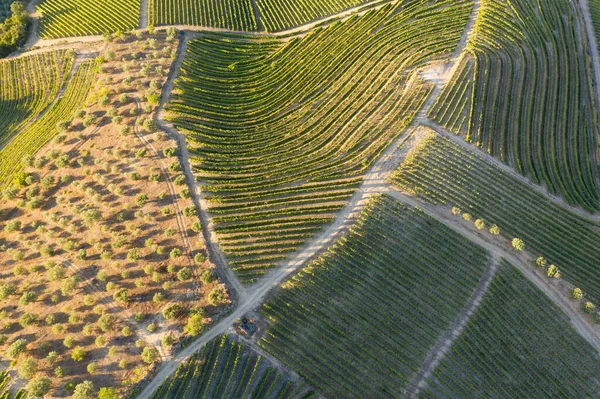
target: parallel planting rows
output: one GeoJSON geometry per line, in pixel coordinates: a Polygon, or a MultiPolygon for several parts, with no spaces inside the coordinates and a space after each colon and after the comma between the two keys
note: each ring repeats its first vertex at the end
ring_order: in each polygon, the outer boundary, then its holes
{"type": "Polygon", "coordinates": [[[347,235],[290,279],[276,295],[265,303],[261,311],[270,324],[258,345],[295,370],[326,397],[345,398],[377,398],[400,397],[432,346],[458,315],[475,289],[484,271],[487,260],[485,251],[417,209],[405,206],[386,196],[380,196],[373,199],[347,235]]]}
{"type": "Polygon", "coordinates": [[[596,300],[600,299],[600,274],[597,269],[600,262],[600,233],[598,226],[570,212],[507,173],[489,164],[480,155],[432,132],[406,159],[392,178],[394,184],[402,189],[437,205],[456,206],[469,213],[475,218],[482,218],[488,224],[497,224],[502,235],[509,239],[518,237],[524,240],[527,250],[534,254],[543,256],[559,267],[564,278],[580,287],[590,296],[596,300]]]}
{"type": "Polygon", "coordinates": [[[447,55],[456,47],[472,6],[472,1],[441,1],[409,0],[313,32],[304,38],[283,43],[274,38],[245,37],[237,39],[208,33],[191,42],[171,101],[167,106],[168,118],[186,135],[193,163],[208,199],[221,246],[230,259],[230,263],[243,282],[252,282],[305,243],[345,205],[357,188],[370,164],[410,122],[431,90],[431,85],[419,80],[416,68],[429,60],[447,55]]]}
{"type": "Polygon", "coordinates": [[[36,6],[41,15],[39,31],[40,38],[45,39],[112,33],[134,29],[139,27],[140,11],[140,0],[80,0],[76,1],[68,0],[44,0],[36,6]]]}
{"type": "Polygon", "coordinates": [[[264,359],[246,346],[224,335],[213,339],[203,346],[201,350],[179,366],[175,374],[164,382],[158,390],[152,395],[151,399],[191,399],[214,398],[268,398],[275,399],[298,398],[307,399],[319,396],[304,384],[291,381],[289,377],[271,366],[270,362],[264,359]]]}
{"type": "Polygon", "coordinates": [[[82,105],[86,98],[93,80],[95,62],[87,61],[81,64],[74,73],[63,95],[55,100],[41,118],[23,128],[0,150],[0,188],[11,184],[14,176],[22,169],[21,162],[25,155],[34,155],[50,140],[59,133],[57,123],[70,119],[75,109],[82,105]]]}
{"type": "Polygon", "coordinates": [[[288,0],[284,1],[280,0],[256,0],[257,7],[259,8],[262,22],[266,30],[271,32],[284,30],[297,26],[338,13],[346,9],[358,6],[369,1],[367,0],[324,0],[318,1],[306,0],[292,1],[288,0]]]}
{"type": "Polygon", "coordinates": [[[600,368],[597,351],[572,328],[568,317],[521,273],[504,261],[502,267],[494,279],[478,310],[435,372],[422,398],[572,398],[579,397],[591,398],[600,396],[600,368]]]}
{"type": "Polygon", "coordinates": [[[258,28],[252,8],[251,0],[149,0],[149,22],[153,25],[172,25],[176,24],[202,26],[240,31],[254,31],[258,28]]]}
{"type": "Polygon", "coordinates": [[[27,396],[27,392],[22,389],[16,390],[18,391],[13,394],[12,395],[9,389],[13,381],[10,375],[5,369],[0,372],[0,399],[25,399],[27,396]]]}
{"type": "Polygon", "coordinates": [[[64,83],[72,62],[72,56],[65,51],[53,51],[20,58],[13,59],[0,62],[0,147],[16,131],[32,120],[44,110],[52,101],[64,83]]]}
{"type": "Polygon", "coordinates": [[[591,211],[600,210],[600,194],[594,154],[599,123],[590,76],[591,64],[581,27],[583,23],[575,16],[573,2],[558,0],[539,1],[535,0],[483,0],[473,38],[456,74],[431,111],[430,117],[453,132],[464,135],[465,139],[500,159],[535,181],[546,185],[551,192],[561,194],[569,203],[580,205],[591,211]]]}

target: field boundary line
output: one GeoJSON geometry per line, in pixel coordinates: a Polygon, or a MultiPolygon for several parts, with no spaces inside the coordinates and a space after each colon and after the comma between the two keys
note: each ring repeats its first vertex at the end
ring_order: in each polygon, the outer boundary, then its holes
{"type": "Polygon", "coordinates": [[[489,287],[499,268],[500,258],[495,253],[489,253],[489,258],[486,266],[477,286],[459,314],[446,331],[440,336],[436,342],[430,349],[424,361],[418,371],[411,379],[406,391],[406,397],[411,398],[417,398],[422,389],[426,387],[428,381],[439,364],[443,360],[479,307],[484,297],[488,291],[489,287]]]}

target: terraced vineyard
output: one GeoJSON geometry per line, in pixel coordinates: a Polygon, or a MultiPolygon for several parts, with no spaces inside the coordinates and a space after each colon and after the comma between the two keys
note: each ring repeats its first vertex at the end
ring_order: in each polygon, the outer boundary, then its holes
{"type": "Polygon", "coordinates": [[[234,30],[239,31],[253,31],[257,29],[257,23],[252,8],[251,0],[204,0],[200,1],[196,0],[149,0],[149,19],[150,23],[156,26],[161,25],[173,25],[177,24],[201,26],[234,30]]]}
{"type": "Polygon", "coordinates": [[[90,0],[44,0],[36,6],[41,15],[39,33],[40,38],[45,39],[114,33],[119,30],[124,32],[139,27],[140,9],[140,0],[104,0],[100,1],[90,0]]]}
{"type": "Polygon", "coordinates": [[[580,27],[581,21],[574,15],[573,2],[558,0],[539,1],[533,0],[482,0],[482,7],[468,51],[452,81],[431,111],[430,116],[451,131],[464,135],[465,139],[512,166],[521,173],[546,186],[553,193],[558,193],[572,204],[579,204],[592,212],[600,209],[598,174],[595,158],[596,135],[599,127],[590,75],[591,69],[585,46],[585,33],[580,27]]]}
{"type": "Polygon", "coordinates": [[[597,40],[600,41],[600,0],[588,0],[591,15],[595,30],[597,40]]]}
{"type": "Polygon", "coordinates": [[[480,156],[450,140],[439,136],[432,132],[398,169],[392,180],[400,188],[438,205],[455,206],[477,218],[483,218],[490,226],[493,222],[499,226],[501,234],[510,239],[517,237],[523,239],[529,251],[536,255],[542,255],[561,269],[563,277],[581,288],[593,298],[600,299],[600,274],[597,269],[600,259],[600,255],[597,250],[600,246],[600,234],[597,226],[555,204],[545,197],[506,172],[492,166],[480,156]]]}
{"type": "Polygon", "coordinates": [[[32,120],[44,110],[52,101],[64,83],[72,62],[72,56],[63,50],[39,53],[34,55],[0,62],[0,147],[16,131],[32,120]]]}
{"type": "Polygon", "coordinates": [[[79,66],[68,84],[64,93],[55,100],[42,117],[24,127],[21,131],[0,150],[0,187],[4,187],[12,183],[12,178],[21,168],[21,161],[25,155],[34,155],[50,140],[58,133],[57,124],[70,118],[77,107],[81,106],[88,94],[94,74],[95,61],[85,61],[79,66]]]}
{"type": "Polygon", "coordinates": [[[411,0],[317,30],[303,38],[282,42],[270,37],[234,38],[208,34],[190,43],[172,100],[167,106],[168,118],[186,136],[198,176],[208,194],[210,208],[222,248],[230,258],[230,264],[243,282],[252,282],[305,243],[344,206],[355,191],[370,164],[410,122],[431,90],[431,85],[418,78],[416,67],[430,60],[446,56],[455,49],[472,6],[472,1],[439,1],[434,4],[421,0],[411,0]]]}
{"type": "Polygon", "coordinates": [[[314,1],[304,0],[300,1],[262,0],[256,0],[256,4],[260,11],[261,19],[267,31],[272,32],[279,31],[295,27],[342,11],[369,2],[368,0],[336,0],[314,1]]]}
{"type": "Polygon", "coordinates": [[[272,366],[269,361],[258,355],[246,346],[224,335],[213,339],[205,345],[201,350],[179,366],[174,376],[166,381],[153,395],[151,399],[234,398],[271,398],[275,399],[294,398],[318,398],[317,394],[304,384],[293,382],[290,377],[280,372],[272,366]]]}
{"type": "Polygon", "coordinates": [[[436,371],[426,391],[421,398],[488,398],[492,397],[513,398],[553,398],[598,397],[600,393],[600,366],[597,353],[571,326],[568,317],[523,275],[509,264],[505,262],[494,279],[479,309],[436,371]]]}
{"type": "Polygon", "coordinates": [[[371,201],[349,234],[286,283],[273,299],[267,301],[260,312],[271,322],[259,344],[273,355],[295,370],[326,397],[365,398],[400,397],[409,380],[418,369],[429,349],[457,316],[477,285],[487,261],[483,250],[415,208],[409,208],[386,196],[379,196],[371,201]]]}

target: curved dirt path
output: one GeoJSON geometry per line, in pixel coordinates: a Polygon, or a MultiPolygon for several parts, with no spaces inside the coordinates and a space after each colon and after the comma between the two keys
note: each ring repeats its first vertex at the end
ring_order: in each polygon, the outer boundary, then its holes
{"type": "Polygon", "coordinates": [[[246,300],[247,292],[228,265],[227,258],[220,248],[211,218],[207,210],[208,204],[196,180],[190,160],[190,155],[184,135],[175,129],[172,124],[163,120],[164,112],[164,107],[169,100],[176,79],[180,70],[191,34],[186,33],[179,43],[176,60],[172,63],[169,77],[162,90],[158,111],[153,116],[160,129],[167,133],[178,145],[178,156],[187,182],[191,189],[192,199],[199,212],[199,216],[203,227],[203,233],[210,260],[216,265],[218,277],[224,282],[230,293],[230,298],[234,304],[246,300]]]}
{"type": "Polygon", "coordinates": [[[421,390],[426,386],[427,382],[441,361],[449,351],[456,340],[460,335],[479,306],[499,268],[500,258],[495,254],[491,252],[491,256],[480,280],[475,290],[467,302],[458,316],[447,330],[440,336],[435,344],[430,349],[423,363],[418,371],[413,377],[406,390],[405,396],[409,398],[417,398],[421,390]]]}
{"type": "Polygon", "coordinates": [[[544,279],[535,272],[533,268],[526,265],[522,259],[518,257],[514,251],[510,251],[505,248],[496,240],[485,236],[488,233],[476,232],[468,228],[462,223],[462,219],[456,217],[449,212],[444,208],[436,207],[395,190],[390,186],[384,193],[390,196],[398,201],[408,205],[418,207],[427,214],[463,236],[478,245],[489,251],[491,255],[497,258],[504,258],[517,268],[566,314],[569,316],[571,324],[576,331],[593,346],[596,350],[600,352],[600,338],[597,332],[592,329],[582,318],[582,314],[572,308],[564,295],[556,290],[553,286],[549,284],[548,279],[544,279]]]}

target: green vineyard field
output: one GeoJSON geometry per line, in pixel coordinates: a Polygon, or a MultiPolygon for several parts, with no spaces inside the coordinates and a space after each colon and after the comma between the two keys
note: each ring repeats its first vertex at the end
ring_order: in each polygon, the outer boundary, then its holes
{"type": "Polygon", "coordinates": [[[600,366],[597,353],[572,327],[568,317],[521,273],[505,261],[492,283],[478,310],[437,369],[422,397],[427,399],[440,398],[551,398],[598,397],[600,393],[600,366]]]}
{"type": "Polygon", "coordinates": [[[11,136],[15,132],[34,119],[51,103],[64,83],[70,69],[73,57],[65,51],[50,51],[34,55],[0,62],[0,147],[4,144],[11,136]]]}
{"type": "Polygon", "coordinates": [[[393,183],[406,191],[435,204],[458,207],[475,217],[484,219],[488,225],[497,224],[502,235],[510,239],[518,237],[524,240],[527,250],[538,256],[543,256],[559,267],[564,278],[583,289],[591,298],[600,299],[600,274],[597,269],[600,259],[600,255],[596,249],[600,247],[600,234],[598,226],[568,211],[505,172],[487,163],[481,156],[447,139],[432,133],[403,163],[393,177],[393,183]]]}
{"type": "Polygon", "coordinates": [[[43,0],[36,8],[41,14],[39,34],[40,38],[44,39],[103,34],[131,30],[139,27],[140,11],[140,0],[104,0],[100,1],[90,0],[43,0]]]}
{"type": "Polygon", "coordinates": [[[405,206],[386,196],[378,196],[370,202],[348,234],[289,280],[274,297],[266,302],[261,312],[271,323],[258,344],[297,372],[326,397],[347,398],[373,398],[400,397],[409,380],[419,368],[430,348],[455,319],[478,284],[487,261],[485,251],[417,209],[405,206]]]}
{"type": "Polygon", "coordinates": [[[12,183],[12,177],[22,169],[21,162],[25,155],[34,155],[49,141],[58,133],[57,123],[65,120],[69,120],[76,108],[80,107],[86,98],[93,81],[95,61],[84,61],[77,69],[66,88],[65,92],[52,103],[41,117],[21,130],[7,143],[0,150],[0,187],[5,187],[12,183]]]}
{"type": "Polygon", "coordinates": [[[439,1],[434,4],[421,0],[411,0],[319,29],[303,38],[285,42],[271,38],[221,36],[207,33],[190,43],[171,101],[167,106],[167,118],[186,136],[198,178],[207,193],[221,247],[230,258],[230,264],[243,282],[252,282],[296,250],[333,218],[352,196],[370,164],[411,121],[431,90],[431,85],[419,79],[415,66],[446,56],[456,47],[472,5],[470,1],[439,1]]]}
{"type": "Polygon", "coordinates": [[[497,157],[531,179],[548,187],[549,191],[560,194],[571,204],[577,204],[591,211],[600,210],[600,189],[595,155],[599,122],[590,73],[591,67],[585,44],[580,46],[586,32],[580,29],[581,21],[574,15],[572,2],[560,0],[537,1],[533,0],[483,0],[474,35],[468,46],[468,50],[452,80],[430,112],[430,117],[451,131],[460,134],[483,150],[497,157]]]}
{"type": "Polygon", "coordinates": [[[202,26],[240,31],[254,31],[258,28],[252,8],[251,0],[160,0],[149,0],[149,20],[154,26],[165,25],[176,25],[174,24],[202,26]]]}
{"type": "Polygon", "coordinates": [[[216,398],[260,398],[283,399],[292,398],[315,399],[319,396],[304,384],[293,382],[290,377],[278,371],[266,360],[244,345],[224,335],[213,339],[203,346],[201,350],[179,366],[175,374],[163,384],[153,395],[151,399],[193,399],[216,398]]]}

